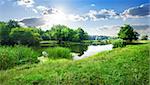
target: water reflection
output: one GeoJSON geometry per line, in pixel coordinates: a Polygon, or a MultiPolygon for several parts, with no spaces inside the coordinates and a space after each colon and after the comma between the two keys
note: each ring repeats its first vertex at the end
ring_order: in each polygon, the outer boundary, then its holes
{"type": "Polygon", "coordinates": [[[46,49],[48,48],[59,47],[63,47],[68,48],[72,51],[70,52],[76,53],[80,56],[84,54],[84,52],[88,49],[88,45],[82,44],[55,44],[55,45],[48,47],[40,47],[32,48],[41,53],[42,52],[46,49]]]}
{"type": "Polygon", "coordinates": [[[71,45],[61,45],[61,47],[65,47],[70,49],[72,52],[77,53],[78,53],[79,56],[83,55],[86,50],[88,49],[88,45],[82,44],[75,44],[71,45]]]}
{"type": "Polygon", "coordinates": [[[74,53],[73,55],[73,59],[76,60],[77,60],[91,56],[99,52],[105,51],[108,50],[112,50],[113,46],[112,44],[106,45],[93,45],[79,44],[63,44],[59,45],[61,44],[55,44],[57,45],[53,45],[52,47],[42,47],[36,48],[38,47],[34,48],[34,49],[39,52],[41,53],[42,52],[47,48],[60,47],[70,48],[68,49],[72,50],[70,51],[74,53]]]}
{"type": "Polygon", "coordinates": [[[108,50],[112,50],[113,46],[114,45],[110,44],[108,45],[100,45],[94,46],[92,45],[88,46],[88,48],[86,51],[85,50],[83,55],[74,55],[73,59],[76,60],[82,59],[93,55],[99,52],[105,51],[108,50]]]}

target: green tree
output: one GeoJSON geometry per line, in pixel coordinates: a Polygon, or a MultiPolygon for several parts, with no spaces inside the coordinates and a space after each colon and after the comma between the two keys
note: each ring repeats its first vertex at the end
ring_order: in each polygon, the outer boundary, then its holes
{"type": "Polygon", "coordinates": [[[6,27],[6,23],[2,22],[0,22],[0,40],[1,44],[3,44],[6,38],[7,40],[8,38],[8,33],[6,27]]]}
{"type": "Polygon", "coordinates": [[[58,40],[60,44],[62,41],[74,41],[78,42],[84,40],[88,38],[88,34],[85,32],[84,31],[82,28],[78,28],[77,30],[70,29],[69,27],[62,25],[55,25],[51,28],[52,29],[48,31],[51,36],[51,39],[58,40]]]}
{"type": "Polygon", "coordinates": [[[67,26],[61,25],[55,25],[51,28],[50,33],[51,35],[56,41],[57,39],[60,44],[62,41],[66,41],[69,35],[69,28],[67,26]]]}
{"type": "Polygon", "coordinates": [[[126,26],[122,26],[118,34],[118,37],[124,40],[128,40],[127,41],[129,40],[131,42],[133,40],[137,40],[139,35],[136,31],[134,31],[133,27],[132,27],[129,25],[124,25],[126,26]]]}
{"type": "Polygon", "coordinates": [[[8,29],[9,28],[12,28],[21,27],[18,22],[18,21],[13,20],[9,20],[7,24],[8,29]]]}
{"type": "Polygon", "coordinates": [[[79,38],[79,41],[86,40],[88,38],[88,34],[81,28],[79,28],[76,30],[77,34],[75,36],[79,38]]]}
{"type": "Polygon", "coordinates": [[[42,40],[50,40],[51,38],[50,34],[46,32],[41,35],[42,40]]]}
{"type": "Polygon", "coordinates": [[[41,41],[40,34],[37,32],[32,31],[35,29],[33,28],[22,28],[18,27],[13,29],[12,30],[10,34],[11,39],[16,43],[14,44],[20,44],[27,45],[32,46],[30,45],[35,45],[39,44],[40,39],[41,41]]]}
{"type": "Polygon", "coordinates": [[[141,40],[148,40],[148,35],[143,35],[141,38],[141,40]]]}
{"type": "Polygon", "coordinates": [[[12,29],[16,27],[20,27],[20,26],[17,21],[11,20],[7,23],[1,22],[0,25],[0,40],[2,45],[11,45],[15,42],[12,42],[11,37],[10,39],[9,35],[12,29]]]}

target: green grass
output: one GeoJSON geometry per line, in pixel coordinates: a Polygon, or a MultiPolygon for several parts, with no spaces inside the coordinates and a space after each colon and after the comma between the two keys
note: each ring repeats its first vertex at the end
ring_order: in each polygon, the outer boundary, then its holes
{"type": "Polygon", "coordinates": [[[41,56],[40,55],[39,53],[35,51],[28,47],[24,46],[18,46],[18,45],[13,47],[5,46],[1,46],[0,49],[0,70],[5,69],[11,68],[17,65],[19,65],[29,63],[31,64],[32,63],[38,62],[37,57],[41,56]]]}
{"type": "Polygon", "coordinates": [[[126,46],[126,43],[121,39],[117,39],[112,41],[113,47],[114,48],[116,48],[121,47],[121,48],[126,46]]]}
{"type": "Polygon", "coordinates": [[[56,47],[52,48],[48,48],[44,51],[46,51],[47,54],[48,52],[48,57],[52,59],[60,59],[61,58],[72,59],[71,53],[70,49],[61,47],[56,47]]]}
{"type": "Polygon", "coordinates": [[[143,44],[139,45],[130,45],[123,48],[117,48],[111,51],[102,52],[88,58],[82,60],[76,61],[69,60],[63,59],[55,60],[51,60],[47,62],[42,64],[28,65],[23,66],[14,68],[6,71],[0,71],[0,84],[3,85],[148,85],[149,81],[149,61],[150,63],[149,51],[148,49],[150,45],[148,44],[143,44]]]}

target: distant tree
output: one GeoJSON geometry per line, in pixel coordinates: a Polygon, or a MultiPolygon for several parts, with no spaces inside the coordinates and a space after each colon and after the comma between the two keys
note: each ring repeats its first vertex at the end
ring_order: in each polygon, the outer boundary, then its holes
{"type": "Polygon", "coordinates": [[[9,37],[6,35],[8,35],[6,27],[6,23],[2,22],[0,22],[0,42],[2,45],[2,42],[5,42],[3,41],[9,37]]]}
{"type": "Polygon", "coordinates": [[[11,39],[16,43],[14,44],[19,44],[31,46],[32,45],[38,45],[40,40],[41,40],[40,36],[41,35],[37,32],[32,31],[35,29],[31,28],[22,28],[18,27],[13,29],[12,30],[10,34],[11,39]]]}
{"type": "Polygon", "coordinates": [[[136,31],[134,31],[133,27],[132,27],[129,25],[124,25],[126,26],[122,26],[118,34],[118,37],[124,40],[129,40],[131,42],[133,40],[137,40],[139,35],[136,31]]]}
{"type": "Polygon", "coordinates": [[[9,20],[7,24],[8,29],[9,28],[12,28],[21,27],[18,22],[18,21],[13,20],[9,20]]]}
{"type": "Polygon", "coordinates": [[[52,37],[48,34],[50,33],[46,33],[46,32],[41,35],[42,40],[50,40],[51,38],[52,37]]]}
{"type": "Polygon", "coordinates": [[[80,41],[88,39],[88,34],[81,28],[79,28],[75,31],[77,32],[76,37],[77,35],[80,41]]]}
{"type": "Polygon", "coordinates": [[[4,45],[12,45],[13,43],[9,36],[9,34],[13,28],[20,27],[20,26],[17,21],[11,20],[10,21],[6,23],[2,22],[0,24],[0,36],[1,44],[4,45]]]}
{"type": "Polygon", "coordinates": [[[134,35],[133,38],[134,40],[138,40],[138,38],[140,35],[138,32],[134,31],[134,35]]]}
{"type": "Polygon", "coordinates": [[[141,40],[148,40],[148,35],[143,35],[141,38],[141,40]]]}
{"type": "Polygon", "coordinates": [[[73,30],[66,26],[62,25],[56,25],[52,27],[50,31],[49,29],[50,34],[52,38],[53,39],[58,40],[60,44],[62,41],[77,41],[75,42],[79,41],[78,42],[83,40],[88,39],[88,34],[85,32],[84,31],[82,28],[78,28],[77,30],[73,30]]]}
{"type": "Polygon", "coordinates": [[[51,28],[50,32],[51,36],[56,40],[58,40],[59,43],[61,43],[63,39],[63,35],[62,30],[63,29],[67,27],[63,25],[55,25],[51,28]]]}

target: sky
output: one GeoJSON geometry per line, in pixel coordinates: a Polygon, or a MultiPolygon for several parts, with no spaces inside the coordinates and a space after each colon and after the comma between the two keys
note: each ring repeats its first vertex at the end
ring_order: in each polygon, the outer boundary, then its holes
{"type": "Polygon", "coordinates": [[[42,28],[44,30],[50,29],[53,25],[62,24],[62,25],[66,25],[73,29],[78,29],[76,28],[81,27],[91,35],[101,35],[112,36],[116,36],[119,30],[120,26],[123,26],[124,24],[128,24],[132,25],[135,29],[137,31],[141,34],[146,34],[150,35],[150,26],[149,22],[150,18],[150,13],[149,8],[150,10],[150,5],[149,0],[0,0],[0,21],[4,21],[6,22],[10,20],[11,19],[18,20],[22,26],[33,26],[38,28],[42,28]]]}

